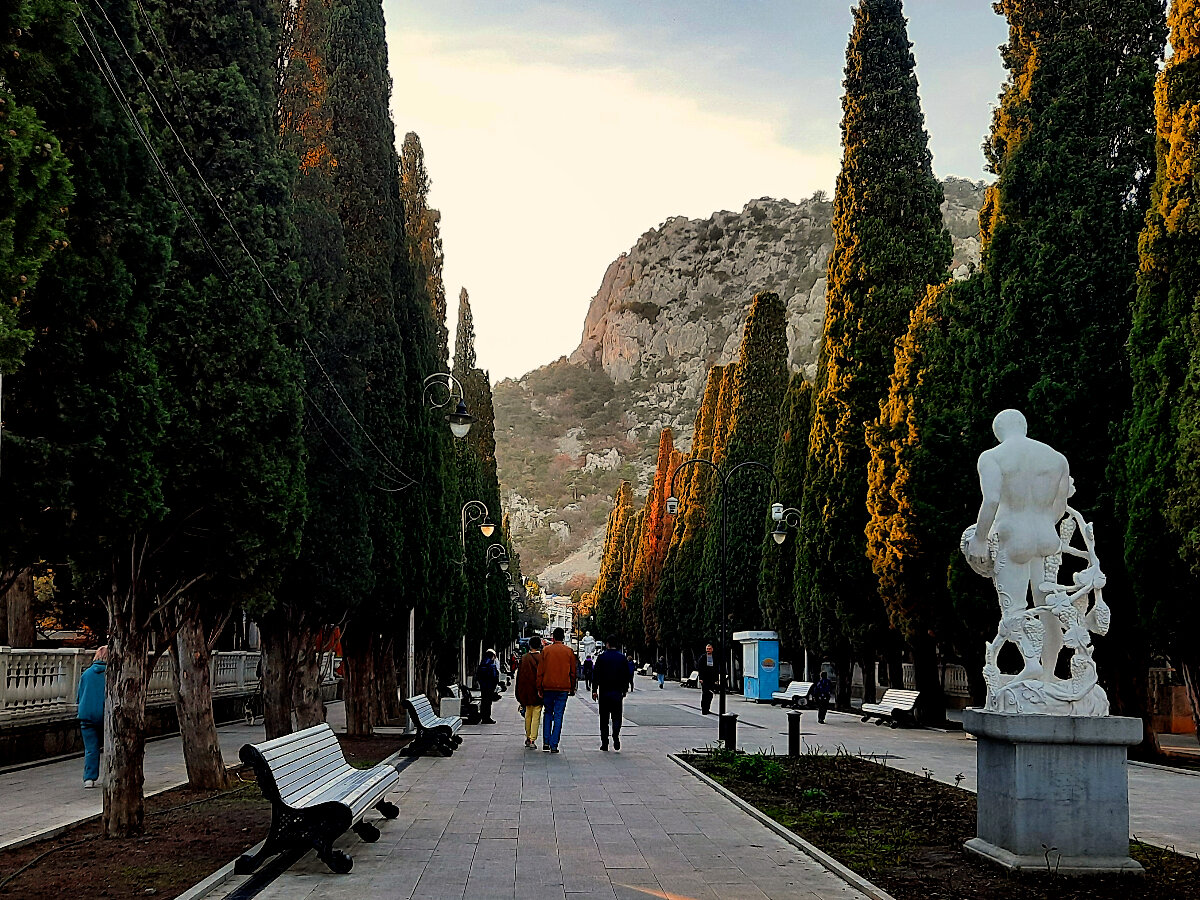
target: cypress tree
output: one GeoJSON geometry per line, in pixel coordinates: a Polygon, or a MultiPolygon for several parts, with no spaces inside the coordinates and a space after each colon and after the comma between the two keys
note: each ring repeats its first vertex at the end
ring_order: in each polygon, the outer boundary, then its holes
{"type": "MultiPolygon", "coordinates": [[[[774,473],[780,487],[778,501],[788,508],[798,508],[801,501],[808,457],[807,452],[811,422],[812,386],[801,373],[793,373],[780,409],[778,434],[773,463],[774,473]]],[[[795,653],[802,645],[794,600],[794,586],[797,540],[790,533],[782,545],[776,545],[770,535],[764,539],[760,581],[760,605],[765,627],[775,630],[780,634],[782,647],[795,653]]]]}
{"type": "MultiPolygon", "coordinates": [[[[706,505],[704,490],[709,474],[706,466],[694,465],[685,467],[679,476],[674,478],[676,496],[681,502],[679,512],[670,523],[670,539],[665,553],[662,577],[654,601],[658,623],[670,623],[673,640],[684,646],[693,644],[700,638],[695,627],[696,585],[695,559],[704,542],[698,537],[703,534],[706,505]]],[[[700,458],[711,461],[713,449],[713,432],[719,398],[727,367],[715,366],[709,370],[702,401],[694,423],[691,453],[681,466],[691,459],[700,458]]]]}
{"type": "Polygon", "coordinates": [[[1116,467],[1120,475],[1120,511],[1125,517],[1125,557],[1143,621],[1184,677],[1192,704],[1193,717],[1200,723],[1200,657],[1190,639],[1200,625],[1193,598],[1200,592],[1199,485],[1196,469],[1200,429],[1200,346],[1192,326],[1200,309],[1200,241],[1198,237],[1197,188],[1193,174],[1200,159],[1200,130],[1194,113],[1200,100],[1200,42],[1195,1],[1174,0],[1168,15],[1173,52],[1158,77],[1155,91],[1157,127],[1157,173],[1139,245],[1140,265],[1128,347],[1134,395],[1124,443],[1117,452],[1116,467]]]}
{"type": "Polygon", "coordinates": [[[58,68],[79,64],[72,41],[67,38],[68,4],[62,0],[14,0],[0,9],[0,160],[4,160],[0,173],[0,376],[13,372],[32,339],[32,332],[17,325],[20,307],[35,291],[38,275],[52,253],[64,247],[66,208],[73,195],[68,160],[57,136],[45,126],[37,107],[59,79],[58,68]]]}
{"type": "Polygon", "coordinates": [[[627,525],[632,509],[632,485],[627,481],[622,481],[607,521],[605,540],[597,582],[591,593],[591,604],[596,628],[603,634],[610,632],[617,633],[620,627],[621,585],[624,558],[623,554],[627,525]]]}
{"type": "MultiPolygon", "coordinates": [[[[826,317],[816,385],[796,574],[797,604],[811,608],[801,619],[820,624],[817,633],[806,632],[807,643],[824,652],[855,651],[870,682],[873,676],[873,655],[882,641],[882,611],[866,555],[865,538],[868,453],[863,424],[876,418],[892,372],[894,342],[904,333],[910,313],[929,285],[946,279],[953,249],[941,217],[942,187],[933,174],[906,25],[900,0],[861,0],[855,11],[845,70],[842,131],[844,154],[834,200],[834,248],[829,261],[826,317]],[[841,634],[827,633],[835,622],[841,634]]],[[[848,689],[849,677],[838,681],[848,689]]]]}
{"type": "Polygon", "coordinates": [[[725,503],[727,545],[722,547],[720,502],[715,491],[710,500],[704,559],[706,583],[712,584],[706,621],[714,636],[720,635],[721,578],[725,578],[725,634],[761,624],[758,592],[763,546],[770,506],[776,499],[770,474],[779,427],[779,405],[787,384],[786,306],[775,292],[761,292],[755,296],[745,325],[737,363],[730,383],[727,435],[718,463],[725,475],[748,461],[769,467],[767,472],[748,466],[731,475],[725,489],[729,494],[725,503]],[[725,556],[723,574],[721,555],[725,556]]]}
{"type": "MultiPolygon", "coordinates": [[[[194,787],[221,788],[227,779],[213,716],[209,666],[210,631],[219,631],[238,604],[273,591],[298,549],[304,510],[301,366],[296,347],[300,314],[295,269],[290,263],[296,240],[290,201],[295,162],[278,150],[275,64],[282,31],[272,3],[179,5],[157,2],[146,5],[151,17],[141,25],[166,35],[173,48],[170,60],[154,55],[157,87],[171,133],[163,132],[160,154],[199,229],[178,232],[168,294],[155,323],[161,373],[169,385],[170,419],[162,451],[165,501],[171,511],[163,529],[187,538],[165,541],[156,561],[161,585],[192,584],[168,609],[178,681],[177,703],[189,780],[194,787]],[[203,178],[189,169],[187,155],[204,160],[203,178]]],[[[146,46],[161,46],[154,35],[147,35],[146,46]]]]}
{"type": "MultiPolygon", "coordinates": [[[[106,729],[111,744],[103,759],[104,813],[101,827],[107,836],[129,836],[142,832],[144,810],[142,793],[147,665],[153,634],[164,635],[146,554],[152,547],[148,535],[160,536],[166,512],[160,454],[169,408],[153,345],[153,325],[164,295],[176,217],[131,117],[146,131],[141,94],[133,80],[107,85],[90,56],[119,61],[124,55],[111,30],[92,28],[94,15],[79,18],[89,50],[51,70],[32,102],[47,130],[57,136],[71,165],[76,194],[66,226],[68,249],[49,257],[42,270],[37,302],[23,305],[18,326],[39,336],[18,374],[6,383],[4,480],[0,480],[0,500],[8,527],[22,528],[43,553],[65,563],[78,593],[102,601],[107,613],[110,654],[106,729]],[[133,99],[127,107],[112,88],[133,99]]],[[[106,11],[133,54],[139,53],[132,3],[108,3],[106,11]]],[[[47,32],[67,25],[48,11],[47,32]]]]}

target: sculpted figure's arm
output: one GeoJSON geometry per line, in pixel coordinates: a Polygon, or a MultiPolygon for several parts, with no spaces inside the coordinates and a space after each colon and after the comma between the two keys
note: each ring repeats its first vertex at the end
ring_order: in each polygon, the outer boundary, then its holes
{"type": "Polygon", "coordinates": [[[985,453],[979,457],[978,469],[983,497],[977,520],[976,531],[968,547],[968,558],[985,561],[989,558],[988,539],[999,507],[1003,478],[1000,466],[985,453]]]}

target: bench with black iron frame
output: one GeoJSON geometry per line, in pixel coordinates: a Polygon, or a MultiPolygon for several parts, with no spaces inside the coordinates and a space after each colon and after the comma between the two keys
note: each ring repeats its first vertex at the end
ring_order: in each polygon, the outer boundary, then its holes
{"type": "Polygon", "coordinates": [[[258,744],[245,744],[240,751],[241,760],[254,769],[262,794],[272,805],[272,820],[267,838],[258,853],[241,855],[234,868],[239,875],[254,872],[266,857],[294,847],[312,847],[331,870],[342,875],[352,870],[353,860],[347,853],[332,846],[335,840],[352,827],[363,841],[374,842],[381,836],[378,828],[363,818],[372,807],[389,820],[399,815],[398,807],[382,798],[400,778],[394,766],[382,763],[366,770],[350,767],[330,726],[324,724],[258,744]]]}
{"type": "Polygon", "coordinates": [[[900,689],[888,689],[879,704],[863,703],[861,709],[863,714],[862,721],[866,722],[875,716],[877,726],[886,722],[894,729],[900,726],[902,719],[911,720],[915,725],[915,709],[920,692],[900,689]]]}
{"type": "Polygon", "coordinates": [[[404,751],[410,755],[420,755],[426,753],[437,753],[444,756],[450,756],[463,740],[458,734],[464,721],[458,716],[440,717],[434,712],[427,695],[421,694],[404,700],[404,705],[416,730],[415,738],[404,751]]]}

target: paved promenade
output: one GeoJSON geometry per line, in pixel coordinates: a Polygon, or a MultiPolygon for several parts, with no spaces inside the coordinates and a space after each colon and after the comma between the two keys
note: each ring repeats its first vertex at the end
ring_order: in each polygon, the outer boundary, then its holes
{"type": "MultiPolygon", "coordinates": [[[[402,772],[400,787],[390,798],[401,808],[398,820],[377,822],[383,834],[376,844],[363,844],[353,833],[338,842],[355,857],[353,872],[335,877],[310,852],[256,896],[260,899],[411,898],[422,900],[589,900],[631,898],[679,900],[865,900],[863,896],[666,758],[668,752],[712,743],[716,736],[716,720],[676,704],[698,700],[699,693],[678,688],[655,689],[635,692],[626,703],[621,752],[600,753],[596,709],[589,697],[569,699],[560,754],[525,749],[515,701],[507,694],[494,710],[498,725],[465,727],[463,746],[450,758],[420,758],[402,772]]],[[[228,897],[246,880],[239,877],[209,897],[228,897]]]]}
{"type": "MultiPolygon", "coordinates": [[[[467,726],[463,748],[450,759],[421,758],[404,770],[394,799],[402,809],[399,820],[381,823],[381,841],[365,846],[353,834],[342,839],[356,860],[350,876],[333,877],[309,854],[258,895],[264,897],[537,898],[635,897],[684,898],[856,898],[861,896],[666,759],[667,753],[716,743],[716,716],[701,717],[698,692],[670,684],[661,692],[652,680],[638,677],[639,689],[626,700],[622,752],[599,753],[595,709],[589,698],[569,700],[561,755],[524,750],[515,703],[509,694],[496,706],[497,726],[467,726]]],[[[808,711],[802,718],[805,747],[872,755],[890,765],[952,784],[960,772],[965,789],[975,787],[975,743],[961,732],[878,727],[860,722],[857,716],[831,712],[824,726],[808,711]]],[[[30,832],[100,812],[100,794],[81,789],[79,758],[0,775],[0,845],[30,832]]],[[[1200,776],[1130,765],[1131,831],[1141,840],[1200,854],[1200,776]]],[[[742,748],[786,752],[786,712],[731,697],[729,709],[740,716],[739,739],[742,748]]],[[[161,790],[183,782],[185,770],[177,737],[147,745],[146,790],[161,790]]],[[[262,739],[262,728],[236,725],[220,729],[225,758],[233,762],[242,743],[262,739]]],[[[340,728],[345,714],[341,703],[329,707],[331,724],[340,728]]],[[[212,896],[227,896],[236,881],[212,896]]]]}

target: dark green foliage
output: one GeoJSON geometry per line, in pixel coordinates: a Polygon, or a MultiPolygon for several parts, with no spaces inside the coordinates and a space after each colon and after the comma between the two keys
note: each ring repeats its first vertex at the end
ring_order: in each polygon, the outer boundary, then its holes
{"type": "Polygon", "coordinates": [[[36,107],[48,102],[47,91],[57,80],[56,68],[71,63],[75,43],[68,38],[67,3],[62,0],[13,0],[0,9],[0,374],[12,373],[32,339],[32,332],[17,325],[20,306],[33,294],[41,268],[55,250],[64,246],[66,207],[74,193],[69,176],[69,162],[56,135],[47,128],[36,107]]]}
{"type": "MultiPolygon", "coordinates": [[[[779,426],[774,458],[774,473],[779,485],[778,501],[788,508],[798,508],[802,498],[807,462],[808,439],[811,425],[812,385],[805,380],[802,373],[794,373],[791,378],[779,412],[779,426]]],[[[764,538],[760,580],[760,606],[763,619],[762,626],[778,631],[784,648],[795,651],[802,645],[795,611],[794,588],[797,540],[796,532],[790,528],[783,544],[777,545],[769,535],[764,538]]]]}
{"type": "Polygon", "coordinates": [[[1125,555],[1140,612],[1159,649],[1167,652],[1194,689],[1199,659],[1191,637],[1200,625],[1194,598],[1200,590],[1200,484],[1196,468],[1200,411],[1200,344],[1194,331],[1200,291],[1200,240],[1197,236],[1195,167],[1200,154],[1194,109],[1200,100],[1200,65],[1195,2],[1176,0],[1169,11],[1173,52],[1159,76],[1156,88],[1157,140],[1157,174],[1140,241],[1140,267],[1129,342],[1133,397],[1125,442],[1118,450],[1114,468],[1120,479],[1119,512],[1125,516],[1125,555]]]}
{"type": "Polygon", "coordinates": [[[837,183],[833,224],[836,241],[830,259],[824,336],[817,377],[795,583],[797,610],[806,645],[827,652],[864,651],[881,643],[884,621],[865,546],[868,453],[863,424],[875,419],[893,367],[893,345],[906,329],[909,315],[929,285],[945,280],[953,251],[941,218],[942,187],[933,175],[905,21],[899,0],[862,0],[855,11],[855,25],[847,51],[842,129],[844,157],[837,183]]]}
{"type": "Polygon", "coordinates": [[[721,583],[724,578],[726,638],[735,629],[760,627],[759,585],[761,558],[770,505],[776,500],[771,474],[779,429],[779,404],[787,386],[786,306],[776,293],[763,291],[755,296],[745,326],[738,362],[733,369],[727,435],[720,461],[721,475],[730,477],[725,486],[725,545],[722,549],[721,518],[722,499],[715,482],[708,503],[704,544],[703,580],[706,587],[705,632],[717,635],[721,626],[721,583]],[[768,470],[746,465],[742,463],[757,463],[768,470]],[[720,560],[724,552],[724,575],[720,560]]]}
{"type": "Polygon", "coordinates": [[[301,321],[295,266],[288,261],[297,248],[290,203],[295,161],[278,150],[274,61],[281,31],[274,4],[263,1],[239,5],[146,3],[154,28],[173,48],[170,59],[146,50],[155,67],[155,91],[182,145],[163,127],[160,155],[199,228],[179,230],[166,294],[153,324],[170,413],[161,455],[169,527],[188,537],[173,541],[159,560],[167,584],[199,580],[189,600],[209,599],[215,619],[237,602],[271,593],[297,551],[304,512],[301,365],[296,346],[301,321]],[[203,183],[186,156],[204,161],[203,183]]]}

